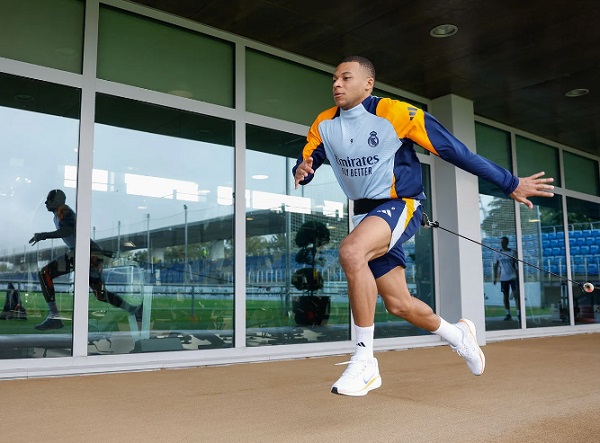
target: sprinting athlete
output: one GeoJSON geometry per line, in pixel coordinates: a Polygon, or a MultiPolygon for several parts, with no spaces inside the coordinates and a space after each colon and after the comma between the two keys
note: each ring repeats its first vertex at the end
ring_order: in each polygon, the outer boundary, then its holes
{"type": "MultiPolygon", "coordinates": [[[[42,291],[49,309],[49,314],[43,322],[34,327],[39,330],[59,329],[65,325],[59,317],[59,313],[55,299],[55,290],[53,281],[56,277],[70,273],[74,268],[75,234],[76,214],[66,203],[66,197],[63,191],[55,188],[48,193],[45,203],[47,210],[54,214],[55,231],[49,232],[35,233],[28,243],[33,245],[40,241],[52,238],[61,238],[69,249],[66,253],[58,257],[47,264],[39,271],[38,275],[42,291]]],[[[135,315],[137,320],[141,320],[143,304],[132,306],[118,295],[106,290],[102,278],[102,269],[104,254],[99,245],[92,241],[91,246],[90,261],[89,284],[97,300],[109,303],[126,311],[131,315],[135,315]]]]}
{"type": "Polygon", "coordinates": [[[296,186],[309,184],[320,164],[327,158],[341,187],[349,199],[354,201],[354,229],[342,242],[339,249],[339,261],[347,276],[349,298],[355,324],[356,348],[347,368],[330,390],[336,394],[362,396],[382,385],[377,360],[373,355],[374,317],[377,294],[381,295],[387,311],[445,339],[458,354],[463,357],[472,373],[481,376],[485,367],[485,357],[477,342],[475,326],[469,319],[461,319],[457,324],[450,324],[434,313],[431,307],[409,294],[405,276],[406,261],[402,245],[414,235],[420,225],[422,216],[420,201],[425,198],[421,175],[421,166],[413,147],[416,143],[445,160],[495,184],[514,199],[531,207],[530,196],[552,196],[552,178],[542,178],[543,172],[524,178],[518,178],[505,169],[472,152],[428,113],[410,104],[371,95],[375,79],[375,69],[371,62],[363,57],[353,56],[344,59],[337,67],[333,76],[333,98],[336,106],[321,113],[310,128],[304,149],[292,171],[296,186]]]}

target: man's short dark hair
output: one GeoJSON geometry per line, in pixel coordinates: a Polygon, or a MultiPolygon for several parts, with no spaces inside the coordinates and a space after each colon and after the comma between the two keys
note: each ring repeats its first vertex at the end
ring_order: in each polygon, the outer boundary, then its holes
{"type": "Polygon", "coordinates": [[[357,62],[364,69],[368,72],[369,76],[375,79],[375,68],[372,62],[365,57],[352,55],[350,56],[344,57],[340,63],[344,63],[357,62]]]}
{"type": "Polygon", "coordinates": [[[66,196],[64,192],[60,189],[54,189],[48,192],[47,201],[59,203],[64,204],[66,200],[66,196]]]}

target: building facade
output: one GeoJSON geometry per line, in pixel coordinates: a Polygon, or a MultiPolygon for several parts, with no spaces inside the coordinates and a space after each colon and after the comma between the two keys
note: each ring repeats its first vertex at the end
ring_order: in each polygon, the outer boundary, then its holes
{"type": "MultiPolygon", "coordinates": [[[[327,355],[353,352],[352,329],[344,275],[337,259],[337,247],[350,228],[352,208],[325,164],[311,184],[296,191],[290,171],[304,145],[308,127],[319,112],[331,106],[331,74],[333,67],[144,7],[117,0],[24,0],[0,3],[0,142],[4,156],[0,186],[3,233],[0,243],[0,289],[16,288],[20,309],[10,306],[0,322],[0,378],[9,378],[193,366],[327,355]],[[29,243],[34,233],[55,231],[52,213],[43,205],[49,190],[63,190],[67,205],[76,212],[76,245],[73,256],[61,238],[29,243]],[[41,268],[66,256],[72,266],[55,279],[56,303],[64,327],[50,330],[34,329],[49,313],[38,275],[41,268]],[[89,285],[101,270],[103,294],[117,294],[127,303],[118,307],[93,294],[89,285]],[[143,306],[142,312],[122,308],[143,306]]],[[[534,200],[534,210],[525,209],[488,184],[418,149],[426,190],[425,211],[442,226],[484,246],[440,230],[422,229],[406,246],[409,290],[451,322],[465,316],[477,323],[481,341],[600,331],[600,295],[583,293],[573,281],[599,283],[600,253],[600,191],[598,158],[474,115],[472,102],[454,95],[431,99],[378,83],[375,94],[405,100],[430,111],[469,147],[523,177],[543,169],[557,180],[555,198],[534,200]],[[494,283],[495,252],[504,236],[520,261],[515,261],[516,289],[509,297],[511,319],[506,314],[499,275],[494,283]]],[[[376,310],[376,350],[439,345],[440,339],[388,314],[380,300],[376,310]]]]}

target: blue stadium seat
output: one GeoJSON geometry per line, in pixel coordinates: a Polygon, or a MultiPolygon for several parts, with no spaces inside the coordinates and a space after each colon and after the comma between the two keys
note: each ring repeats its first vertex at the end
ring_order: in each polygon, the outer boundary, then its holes
{"type": "Polygon", "coordinates": [[[599,266],[596,264],[589,264],[588,267],[587,272],[588,270],[588,275],[598,275],[599,273],[599,266]]]}
{"type": "Polygon", "coordinates": [[[580,247],[578,246],[572,246],[570,249],[571,256],[574,256],[580,254],[580,247]]]}
{"type": "Polygon", "coordinates": [[[591,234],[592,236],[597,238],[600,237],[600,229],[595,229],[591,231],[591,234]]]}
{"type": "Polygon", "coordinates": [[[582,232],[580,230],[577,230],[573,231],[569,231],[569,236],[573,238],[577,238],[582,237],[582,232]]]}
{"type": "Polygon", "coordinates": [[[583,256],[579,255],[574,255],[576,256],[572,256],[572,263],[575,265],[581,265],[584,263],[584,259],[583,256]]]}
{"type": "Polygon", "coordinates": [[[590,246],[584,245],[580,247],[580,254],[585,255],[591,254],[590,253],[590,246]]]}
{"type": "Polygon", "coordinates": [[[558,231],[556,234],[556,238],[560,240],[564,239],[564,232],[562,231],[558,231]]]}
{"type": "Polygon", "coordinates": [[[600,254],[600,245],[597,244],[595,245],[590,246],[590,254],[595,255],[600,254]]]}
{"type": "Polygon", "coordinates": [[[584,275],[586,272],[586,267],[583,265],[576,265],[574,268],[574,273],[577,275],[584,275]]]}
{"type": "Polygon", "coordinates": [[[582,236],[586,237],[590,237],[591,235],[591,230],[587,229],[580,231],[582,232],[582,236]]]}
{"type": "Polygon", "coordinates": [[[596,238],[591,236],[589,236],[585,238],[586,242],[586,245],[591,246],[595,244],[597,244],[596,238]]]}
{"type": "Polygon", "coordinates": [[[578,241],[576,242],[577,246],[581,246],[585,245],[586,240],[585,237],[578,237],[576,240],[578,241]]]}
{"type": "Polygon", "coordinates": [[[557,247],[553,248],[552,249],[552,255],[555,256],[559,256],[563,255],[561,248],[555,248],[557,247]]]}

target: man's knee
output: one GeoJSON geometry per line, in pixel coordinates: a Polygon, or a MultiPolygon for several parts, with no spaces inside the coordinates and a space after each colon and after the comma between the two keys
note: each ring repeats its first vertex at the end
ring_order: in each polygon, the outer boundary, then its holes
{"type": "Polygon", "coordinates": [[[347,237],[341,242],[338,253],[338,259],[342,268],[346,269],[354,266],[361,262],[361,261],[365,261],[365,257],[360,248],[356,243],[347,237]]]}
{"type": "Polygon", "coordinates": [[[396,299],[390,302],[391,301],[384,302],[387,311],[391,314],[398,317],[403,318],[410,317],[411,313],[413,309],[412,297],[410,295],[408,298],[396,299]]]}

